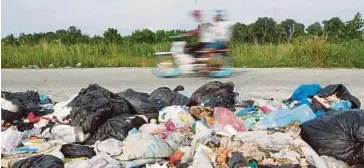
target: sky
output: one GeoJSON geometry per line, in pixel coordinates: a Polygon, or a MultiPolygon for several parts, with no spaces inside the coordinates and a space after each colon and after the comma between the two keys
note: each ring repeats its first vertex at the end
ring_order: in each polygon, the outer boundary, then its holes
{"type": "Polygon", "coordinates": [[[230,21],[248,24],[253,22],[259,17],[272,17],[279,22],[289,17],[306,25],[306,26],[317,21],[322,22],[322,21],[336,16],[345,21],[352,19],[356,12],[360,12],[364,15],[364,0],[196,0],[176,0],[1,0],[1,37],[11,34],[18,36],[21,32],[28,33],[51,31],[55,31],[59,29],[66,29],[70,26],[73,25],[81,29],[83,33],[90,35],[101,35],[108,27],[117,28],[121,35],[127,35],[137,29],[148,28],[152,30],[163,29],[188,29],[195,28],[196,24],[192,19],[190,13],[193,9],[202,9],[207,19],[211,20],[213,11],[217,9],[223,9],[227,14],[230,21]]]}

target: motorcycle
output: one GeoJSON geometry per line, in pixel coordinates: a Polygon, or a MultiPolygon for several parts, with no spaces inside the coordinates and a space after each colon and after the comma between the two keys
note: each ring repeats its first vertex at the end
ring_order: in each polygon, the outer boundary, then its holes
{"type": "Polygon", "coordinates": [[[153,72],[156,76],[164,78],[171,78],[176,77],[182,74],[195,74],[195,73],[212,77],[226,77],[230,76],[233,72],[233,66],[231,56],[228,55],[229,49],[208,50],[204,49],[196,51],[192,53],[186,53],[186,48],[187,42],[183,40],[182,36],[174,36],[169,38],[175,39],[172,43],[171,51],[167,52],[158,52],[154,54],[156,57],[153,72]]]}

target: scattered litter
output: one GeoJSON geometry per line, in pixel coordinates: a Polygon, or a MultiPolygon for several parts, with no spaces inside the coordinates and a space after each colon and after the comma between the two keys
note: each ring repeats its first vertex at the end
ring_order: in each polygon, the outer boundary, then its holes
{"type": "MultiPolygon", "coordinates": [[[[241,100],[238,93],[234,91],[235,85],[231,82],[224,83],[216,81],[206,83],[194,92],[190,98],[180,93],[185,88],[179,85],[173,90],[166,87],[157,88],[151,94],[128,89],[118,93],[114,93],[96,84],[92,84],[78,92],[75,96],[64,102],[55,103],[46,95],[35,91],[17,92],[13,93],[2,91],[1,100],[2,133],[1,146],[2,157],[1,166],[7,168],[47,167],[72,168],[117,168],[121,167],[128,168],[134,167],[161,168],[173,167],[180,168],[200,167],[209,168],[215,167],[234,168],[246,167],[255,168],[294,168],[298,167],[339,168],[348,168],[353,165],[364,166],[364,111],[359,109],[362,103],[341,84],[333,84],[322,88],[320,84],[303,84],[296,89],[287,100],[279,101],[273,98],[254,100],[241,100]]],[[[81,67],[81,62],[75,66],[81,67]]]]}

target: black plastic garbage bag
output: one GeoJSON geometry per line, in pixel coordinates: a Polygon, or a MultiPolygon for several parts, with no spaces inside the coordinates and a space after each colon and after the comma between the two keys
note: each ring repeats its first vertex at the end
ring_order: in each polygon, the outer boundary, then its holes
{"type": "Polygon", "coordinates": [[[1,97],[7,100],[12,102],[14,105],[18,106],[19,111],[18,112],[22,114],[25,118],[29,112],[33,112],[37,115],[41,115],[41,116],[49,114],[54,112],[53,109],[48,109],[40,105],[52,104],[52,100],[48,98],[44,99],[46,100],[41,101],[39,93],[34,91],[21,92],[9,93],[11,92],[2,91],[1,93],[1,97]]]}
{"type": "Polygon", "coordinates": [[[356,97],[352,95],[346,87],[342,84],[333,84],[327,86],[320,91],[318,95],[320,97],[327,97],[332,95],[336,93],[337,97],[343,100],[348,100],[352,103],[352,107],[353,109],[358,108],[360,108],[361,104],[360,100],[356,97]]]}
{"type": "Polygon", "coordinates": [[[157,89],[151,93],[149,98],[147,99],[151,102],[162,106],[162,108],[164,107],[176,105],[187,105],[189,102],[189,98],[177,92],[179,91],[183,91],[184,89],[184,87],[180,85],[179,85],[173,90],[169,89],[171,88],[165,87],[161,87],[157,89]]]}
{"type": "Polygon", "coordinates": [[[61,146],[61,151],[65,157],[66,158],[71,158],[86,157],[91,158],[96,155],[96,154],[93,147],[85,146],[77,144],[66,144],[61,146]]]}
{"type": "Polygon", "coordinates": [[[132,89],[128,89],[124,91],[117,94],[119,95],[119,96],[127,100],[133,107],[137,114],[143,114],[158,113],[158,112],[163,106],[163,104],[156,104],[149,101],[148,99],[150,96],[146,93],[138,92],[132,89]]]}
{"type": "Polygon", "coordinates": [[[215,107],[224,107],[233,110],[235,109],[235,97],[234,88],[235,86],[233,82],[224,83],[217,81],[212,81],[202,86],[196,91],[192,94],[189,104],[189,106],[195,106],[199,105],[203,103],[208,106],[215,107]]]}
{"type": "Polygon", "coordinates": [[[22,119],[22,121],[15,123],[12,124],[12,125],[17,127],[18,131],[23,132],[28,130],[32,130],[34,128],[34,124],[32,123],[25,123],[22,119]]]}
{"type": "Polygon", "coordinates": [[[107,119],[123,114],[131,113],[130,114],[134,113],[133,109],[128,101],[119,96],[96,84],[91,84],[86,88],[80,90],[79,94],[66,106],[72,107],[71,113],[69,116],[72,126],[82,126],[84,133],[94,133],[107,119]]]}
{"type": "Polygon", "coordinates": [[[109,138],[113,138],[121,141],[127,136],[129,131],[133,128],[139,128],[141,125],[146,124],[146,121],[140,117],[136,117],[126,114],[125,114],[108,119],[104,124],[100,126],[96,132],[87,140],[86,144],[93,144],[97,141],[99,140],[101,141],[105,140],[109,138]]]}
{"type": "Polygon", "coordinates": [[[39,156],[30,157],[26,159],[21,160],[14,163],[11,167],[12,168],[64,168],[64,162],[60,159],[54,156],[50,155],[37,155],[39,156]]]}
{"type": "Polygon", "coordinates": [[[324,115],[319,117],[315,119],[302,124],[301,127],[301,135],[302,139],[306,141],[319,155],[327,155],[354,165],[360,164],[364,164],[364,110],[355,109],[357,110],[351,110],[344,112],[339,112],[333,113],[329,115],[324,115]]]}
{"type": "Polygon", "coordinates": [[[9,123],[13,124],[18,122],[21,121],[22,117],[23,119],[23,114],[18,112],[12,112],[7,110],[1,109],[1,119],[9,123]]]}

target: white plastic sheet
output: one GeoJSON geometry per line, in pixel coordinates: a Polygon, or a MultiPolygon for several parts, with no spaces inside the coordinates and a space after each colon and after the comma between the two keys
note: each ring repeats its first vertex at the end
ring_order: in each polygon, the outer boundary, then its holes
{"type": "Polygon", "coordinates": [[[6,130],[7,131],[1,132],[1,151],[4,152],[9,152],[11,151],[20,145],[22,140],[23,140],[23,133],[18,131],[16,127],[11,127],[6,130]]]}

